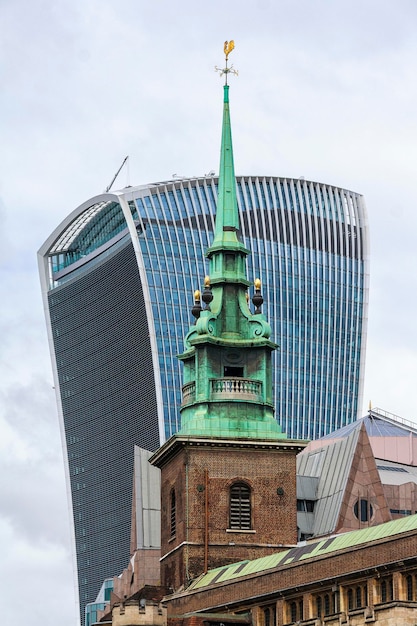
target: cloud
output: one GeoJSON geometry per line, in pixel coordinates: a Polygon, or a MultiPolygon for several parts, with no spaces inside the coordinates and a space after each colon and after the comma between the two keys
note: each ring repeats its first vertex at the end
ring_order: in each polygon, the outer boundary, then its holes
{"type": "Polygon", "coordinates": [[[22,598],[24,598],[25,613],[30,615],[32,623],[47,626],[55,626],[59,615],[59,623],[65,626],[70,626],[76,623],[76,608],[73,602],[67,602],[68,594],[73,587],[73,581],[68,563],[72,559],[69,552],[62,544],[51,542],[37,542],[22,536],[4,516],[0,514],[0,540],[2,548],[2,557],[0,561],[0,577],[3,589],[7,589],[7,602],[3,602],[2,617],[5,624],[23,624],[21,617],[22,598]]]}

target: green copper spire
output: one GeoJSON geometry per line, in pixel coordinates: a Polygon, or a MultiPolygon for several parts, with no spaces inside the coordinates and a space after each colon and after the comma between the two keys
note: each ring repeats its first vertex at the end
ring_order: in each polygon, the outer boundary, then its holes
{"type": "Polygon", "coordinates": [[[233,41],[225,43],[226,68],[220,72],[226,76],[226,83],[224,87],[223,120],[216,220],[214,239],[207,252],[210,264],[210,275],[206,277],[203,292],[196,290],[194,306],[192,312],[197,321],[191,327],[185,339],[185,352],[178,357],[184,362],[183,400],[181,408],[182,422],[181,435],[226,437],[230,438],[273,439],[285,437],[273,416],[272,377],[271,353],[277,346],[269,339],[271,331],[270,327],[260,308],[263,301],[259,278],[255,282],[255,291],[252,301],[256,311],[250,311],[248,288],[250,284],[246,275],[246,257],[249,252],[239,238],[239,219],[235,179],[227,77],[230,72],[237,73],[227,63],[228,55],[234,47],[233,41]]]}
{"type": "Polygon", "coordinates": [[[218,196],[216,218],[216,224],[214,240],[210,249],[212,252],[220,247],[224,249],[238,249],[242,246],[238,239],[237,234],[239,230],[239,219],[237,207],[236,186],[236,181],[235,177],[231,129],[229,103],[229,85],[224,85],[224,97],[223,120],[219,177],[218,186],[218,196]]]}
{"type": "Polygon", "coordinates": [[[229,101],[229,87],[226,80],[230,72],[237,75],[236,70],[228,66],[228,56],[234,48],[234,40],[225,43],[224,48],[226,60],[226,67],[221,70],[216,67],[220,74],[225,76],[222,131],[217,205],[215,233],[213,242],[207,253],[209,259],[214,251],[221,250],[239,250],[246,254],[250,252],[240,243],[239,234],[239,221],[234,164],[229,101]]]}

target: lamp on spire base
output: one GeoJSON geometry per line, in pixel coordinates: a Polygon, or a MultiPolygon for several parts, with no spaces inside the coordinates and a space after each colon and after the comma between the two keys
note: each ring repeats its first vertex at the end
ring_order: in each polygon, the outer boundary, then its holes
{"type": "Polygon", "coordinates": [[[257,277],[254,282],[255,289],[255,293],[253,297],[252,296],[252,301],[255,307],[255,314],[260,314],[261,312],[261,307],[263,303],[263,296],[262,298],[260,287],[261,289],[261,280],[257,277]]]}
{"type": "Polygon", "coordinates": [[[210,310],[210,303],[212,302],[213,298],[212,290],[211,289],[210,278],[209,276],[205,276],[205,278],[204,282],[205,288],[202,295],[202,299],[206,306],[205,307],[206,310],[210,310]]]}
{"type": "Polygon", "coordinates": [[[193,316],[197,319],[200,317],[201,311],[202,309],[200,299],[201,301],[201,295],[199,290],[194,291],[194,306],[193,306],[191,311],[193,316]]]}

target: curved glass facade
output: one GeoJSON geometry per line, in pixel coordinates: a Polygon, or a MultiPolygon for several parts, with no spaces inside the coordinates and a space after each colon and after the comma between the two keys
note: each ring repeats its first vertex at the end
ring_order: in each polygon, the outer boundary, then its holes
{"type": "MultiPolygon", "coordinates": [[[[182,376],[177,354],[183,352],[183,340],[191,322],[192,291],[202,287],[207,269],[205,252],[212,239],[217,192],[217,178],[206,177],[163,182],[99,196],[81,206],[58,227],[40,250],[40,269],[66,449],[73,507],[81,604],[94,600],[104,578],[122,571],[129,556],[129,532],[134,444],[152,450],[179,429],[182,376]]],[[[368,293],[368,239],[366,213],[362,195],[335,187],[307,181],[274,177],[237,177],[237,189],[243,243],[251,252],[248,258],[248,279],[262,278],[263,308],[273,329],[272,338],[280,347],[274,356],[274,381],[276,417],[290,438],[318,438],[355,420],[361,408],[368,293]]]]}

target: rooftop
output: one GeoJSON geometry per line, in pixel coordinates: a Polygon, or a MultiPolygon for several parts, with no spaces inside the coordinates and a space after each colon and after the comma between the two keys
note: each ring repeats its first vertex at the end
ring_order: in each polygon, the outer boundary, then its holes
{"type": "Polygon", "coordinates": [[[339,535],[316,542],[300,544],[296,547],[264,557],[250,561],[242,561],[225,567],[221,567],[211,570],[193,582],[187,590],[195,590],[210,586],[217,583],[222,583],[250,575],[259,574],[267,570],[279,568],[294,563],[352,548],[361,547],[371,542],[385,540],[410,531],[417,531],[417,514],[375,526],[339,535]]]}

